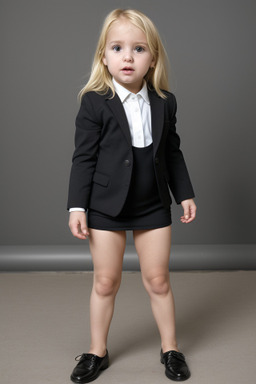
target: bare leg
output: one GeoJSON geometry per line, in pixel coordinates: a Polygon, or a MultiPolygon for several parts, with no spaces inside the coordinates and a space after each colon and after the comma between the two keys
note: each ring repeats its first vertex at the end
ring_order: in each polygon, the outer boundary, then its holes
{"type": "Polygon", "coordinates": [[[174,300],[171,288],[169,276],[169,261],[171,241],[171,226],[150,230],[137,230],[133,232],[135,245],[139,257],[143,283],[150,297],[152,309],[160,333],[161,341],[161,345],[163,352],[174,350],[178,351],[175,326],[175,311],[174,300]]]}
{"type": "Polygon", "coordinates": [[[114,308],[115,297],[121,282],[123,257],[125,248],[126,239],[126,235],[125,231],[105,231],[93,229],[90,229],[90,247],[94,268],[94,278],[90,303],[90,316],[91,338],[91,346],[89,352],[97,355],[101,357],[105,356],[107,345],[107,338],[109,329],[113,314],[114,308]]]}

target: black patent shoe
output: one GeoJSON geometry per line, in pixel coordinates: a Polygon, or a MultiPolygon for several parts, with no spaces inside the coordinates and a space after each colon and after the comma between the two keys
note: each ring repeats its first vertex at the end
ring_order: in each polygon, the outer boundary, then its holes
{"type": "Polygon", "coordinates": [[[102,358],[96,355],[88,353],[80,355],[75,358],[76,361],[80,360],[77,365],[74,369],[72,373],[70,378],[74,383],[78,383],[82,384],[90,382],[96,379],[99,375],[101,370],[108,368],[109,364],[109,356],[107,351],[105,356],[102,358]]]}
{"type": "Polygon", "coordinates": [[[190,372],[185,360],[185,356],[181,353],[173,350],[163,353],[161,349],[161,363],[165,365],[166,370],[165,371],[166,376],[170,379],[174,381],[183,381],[187,380],[190,376],[190,372]]]}

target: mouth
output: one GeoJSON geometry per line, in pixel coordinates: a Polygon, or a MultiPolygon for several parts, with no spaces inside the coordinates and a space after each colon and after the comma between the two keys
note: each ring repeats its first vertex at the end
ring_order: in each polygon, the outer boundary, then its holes
{"type": "Polygon", "coordinates": [[[135,71],[134,70],[132,67],[124,67],[123,69],[122,67],[122,72],[127,73],[125,74],[129,74],[135,71]]]}

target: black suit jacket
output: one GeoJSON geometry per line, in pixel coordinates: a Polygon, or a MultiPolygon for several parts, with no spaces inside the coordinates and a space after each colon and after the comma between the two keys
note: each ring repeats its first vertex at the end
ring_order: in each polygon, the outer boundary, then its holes
{"type": "MultiPolygon", "coordinates": [[[[76,119],[75,150],[73,155],[69,186],[69,191],[67,208],[77,207],[90,208],[112,216],[117,216],[121,211],[126,199],[130,184],[133,166],[133,156],[130,132],[125,112],[120,99],[117,94],[111,99],[111,93],[104,95],[100,95],[94,92],[88,92],[83,96],[79,112],[76,119]]],[[[194,194],[183,155],[180,149],[180,139],[176,131],[176,99],[172,93],[166,92],[167,99],[160,98],[155,91],[148,90],[151,108],[153,147],[155,172],[160,196],[164,206],[168,209],[171,203],[170,189],[177,203],[189,198],[193,198],[194,194]]]]}

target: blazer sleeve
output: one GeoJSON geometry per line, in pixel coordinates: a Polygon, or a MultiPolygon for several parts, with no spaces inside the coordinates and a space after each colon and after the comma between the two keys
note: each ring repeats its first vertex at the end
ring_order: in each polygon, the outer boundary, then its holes
{"type": "Polygon", "coordinates": [[[168,181],[170,189],[174,197],[177,204],[180,204],[184,200],[192,198],[195,196],[186,164],[184,158],[183,154],[180,148],[180,138],[176,131],[176,120],[177,104],[175,96],[172,93],[168,98],[169,105],[168,106],[169,111],[168,134],[167,133],[166,161],[168,173],[168,181]]]}
{"type": "Polygon", "coordinates": [[[93,104],[90,99],[90,94],[86,93],[83,97],[79,111],[76,118],[75,144],[75,148],[72,159],[72,165],[70,174],[69,185],[67,209],[74,207],[79,207],[87,209],[89,201],[93,175],[96,167],[99,142],[101,131],[101,125],[94,108],[93,104]]]}

